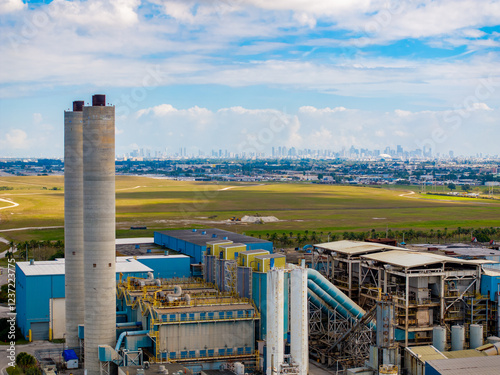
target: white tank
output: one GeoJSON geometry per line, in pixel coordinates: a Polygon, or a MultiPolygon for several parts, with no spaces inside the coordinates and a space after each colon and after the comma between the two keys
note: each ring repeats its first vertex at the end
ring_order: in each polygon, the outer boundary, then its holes
{"type": "Polygon", "coordinates": [[[471,324],[470,327],[470,349],[475,349],[483,345],[483,326],[478,324],[471,324]]]}
{"type": "Polygon", "coordinates": [[[308,369],[309,360],[308,351],[308,316],[307,293],[307,270],[303,268],[292,269],[290,276],[290,281],[291,285],[290,290],[290,353],[294,362],[299,366],[298,375],[308,375],[308,369]]]}
{"type": "Polygon", "coordinates": [[[78,326],[84,323],[84,283],[83,260],[83,170],[83,101],[74,101],[73,106],[73,111],[65,111],[64,116],[64,216],[65,270],[65,279],[66,343],[68,348],[79,347],[78,326]]]}
{"type": "Polygon", "coordinates": [[[275,268],[271,270],[267,273],[267,322],[266,343],[267,365],[266,374],[271,375],[276,374],[279,370],[284,361],[284,275],[284,270],[275,268]]]}
{"type": "Polygon", "coordinates": [[[239,362],[235,362],[234,365],[234,371],[236,374],[237,375],[244,375],[245,373],[245,368],[243,363],[239,362]]]}
{"type": "Polygon", "coordinates": [[[463,326],[456,325],[451,327],[451,351],[463,350],[464,349],[465,337],[465,330],[463,326]]]}
{"type": "Polygon", "coordinates": [[[438,350],[442,352],[446,350],[446,329],[443,327],[439,326],[435,326],[434,328],[433,326],[433,346],[438,350]]]}
{"type": "Polygon", "coordinates": [[[114,346],[116,342],[116,283],[115,216],[115,108],[111,106],[105,106],[105,95],[93,95],[93,106],[84,106],[83,111],[83,154],[84,220],[85,325],[85,370],[87,375],[100,375],[100,364],[98,358],[98,345],[107,345],[114,346]]]}

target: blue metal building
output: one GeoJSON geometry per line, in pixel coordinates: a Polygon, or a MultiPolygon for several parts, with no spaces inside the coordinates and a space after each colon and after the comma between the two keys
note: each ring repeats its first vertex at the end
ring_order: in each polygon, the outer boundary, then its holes
{"type": "MultiPolygon", "coordinates": [[[[64,307],[65,289],[65,262],[63,258],[52,261],[20,262],[16,263],[16,301],[17,323],[23,334],[26,338],[30,339],[30,330],[32,340],[45,340],[51,338],[63,338],[65,330],[65,311],[64,307]]],[[[150,256],[128,257],[118,257],[116,265],[116,278],[119,279],[120,274],[125,280],[128,276],[146,278],[149,272],[153,272],[155,277],[166,278],[177,277],[181,278],[190,276],[190,258],[182,255],[174,255],[172,256],[150,256]]]]}
{"type": "Polygon", "coordinates": [[[191,263],[202,263],[204,254],[206,250],[206,246],[207,242],[217,240],[229,240],[235,243],[242,243],[247,245],[247,250],[252,250],[261,249],[268,250],[271,254],[273,251],[273,243],[268,241],[240,234],[215,228],[209,229],[173,230],[154,233],[154,240],[155,244],[174,250],[191,257],[191,263]]]}
{"type": "Polygon", "coordinates": [[[154,277],[157,278],[183,278],[191,276],[190,265],[190,257],[183,255],[172,255],[166,256],[160,255],[158,256],[138,256],[134,258],[138,260],[137,261],[153,269],[154,277]]]}

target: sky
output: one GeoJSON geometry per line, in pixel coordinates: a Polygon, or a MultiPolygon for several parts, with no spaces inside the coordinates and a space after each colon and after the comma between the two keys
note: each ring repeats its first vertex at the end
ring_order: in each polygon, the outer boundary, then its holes
{"type": "Polygon", "coordinates": [[[270,152],[272,146],[335,150],[352,147],[378,149],[400,145],[407,150],[431,148],[434,154],[453,150],[456,155],[500,155],[500,0],[478,0],[192,0],[0,0],[0,157],[63,157],[63,115],[75,99],[90,102],[93,94],[106,94],[108,102],[116,106],[116,153],[121,155],[138,148],[174,153],[183,148],[194,154],[221,149],[237,152],[270,152]]]}

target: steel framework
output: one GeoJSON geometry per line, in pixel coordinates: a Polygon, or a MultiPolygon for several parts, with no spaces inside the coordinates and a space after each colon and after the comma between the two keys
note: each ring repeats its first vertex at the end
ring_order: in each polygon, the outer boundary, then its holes
{"type": "Polygon", "coordinates": [[[315,357],[324,364],[344,369],[353,367],[362,366],[369,357],[370,345],[374,344],[374,332],[367,324],[373,319],[374,309],[369,312],[362,318],[358,320],[345,318],[335,309],[328,308],[317,306],[309,299],[309,320],[310,342],[309,348],[311,356],[315,357]]]}

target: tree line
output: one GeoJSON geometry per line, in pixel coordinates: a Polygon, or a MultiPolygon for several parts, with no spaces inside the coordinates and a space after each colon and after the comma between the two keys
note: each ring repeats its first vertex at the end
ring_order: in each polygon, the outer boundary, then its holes
{"type": "MultiPolygon", "coordinates": [[[[500,227],[480,228],[472,228],[458,227],[450,231],[447,227],[443,229],[417,230],[412,229],[406,230],[395,230],[389,229],[385,231],[378,231],[374,229],[370,231],[345,231],[341,233],[308,231],[300,232],[266,232],[265,239],[273,242],[275,246],[290,247],[301,247],[308,244],[315,244],[325,242],[330,242],[340,240],[349,240],[362,241],[369,239],[388,238],[407,243],[414,242],[418,243],[425,242],[425,243],[467,242],[471,241],[475,238],[479,242],[487,242],[500,238],[500,227]]],[[[257,236],[262,239],[262,233],[257,236]]]]}
{"type": "Polygon", "coordinates": [[[53,260],[57,258],[64,258],[64,241],[60,240],[53,241],[49,240],[39,240],[32,239],[32,240],[19,242],[9,241],[10,251],[7,251],[5,257],[9,258],[28,259],[30,255],[33,259],[43,260],[53,260]],[[17,250],[16,254],[13,250],[17,250]]]}

